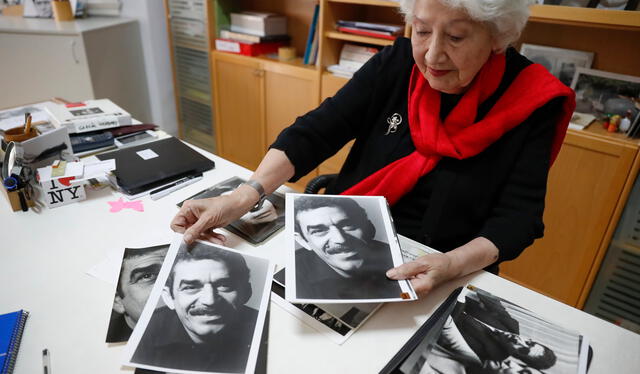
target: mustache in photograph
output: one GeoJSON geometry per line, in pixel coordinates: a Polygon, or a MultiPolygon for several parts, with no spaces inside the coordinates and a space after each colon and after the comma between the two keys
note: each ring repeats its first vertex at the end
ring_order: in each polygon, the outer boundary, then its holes
{"type": "Polygon", "coordinates": [[[225,312],[225,308],[211,307],[197,307],[190,310],[189,314],[196,316],[206,315],[210,316],[215,315],[220,315],[225,312]]]}
{"type": "Polygon", "coordinates": [[[330,255],[337,254],[345,252],[357,251],[357,248],[355,248],[351,246],[340,245],[338,246],[334,246],[327,248],[326,253],[330,255]]]}

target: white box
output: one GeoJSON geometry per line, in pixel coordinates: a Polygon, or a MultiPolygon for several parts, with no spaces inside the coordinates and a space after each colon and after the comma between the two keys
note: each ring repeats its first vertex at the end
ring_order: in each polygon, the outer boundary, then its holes
{"type": "Polygon", "coordinates": [[[283,35],[287,33],[287,22],[286,17],[272,13],[256,12],[243,12],[241,13],[231,13],[231,31],[260,36],[279,35],[283,35]]]}

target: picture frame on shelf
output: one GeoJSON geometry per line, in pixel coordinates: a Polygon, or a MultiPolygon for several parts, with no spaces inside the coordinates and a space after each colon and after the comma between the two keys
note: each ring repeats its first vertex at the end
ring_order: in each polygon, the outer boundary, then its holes
{"type": "Polygon", "coordinates": [[[577,68],[575,75],[571,84],[571,88],[576,92],[576,107],[575,112],[591,114],[598,118],[602,118],[608,115],[619,115],[622,117],[629,116],[634,119],[640,111],[640,77],[613,73],[599,70],[583,68],[577,68]]]}
{"type": "Polygon", "coordinates": [[[586,68],[591,68],[594,56],[593,52],[573,50],[532,44],[523,43],[520,49],[520,53],[535,63],[543,65],[548,71],[559,79],[565,85],[570,86],[576,71],[577,67],[586,68]]]}

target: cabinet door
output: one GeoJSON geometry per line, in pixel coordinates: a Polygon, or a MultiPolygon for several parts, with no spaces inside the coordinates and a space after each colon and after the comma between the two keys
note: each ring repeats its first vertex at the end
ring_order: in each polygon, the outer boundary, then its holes
{"type": "Polygon", "coordinates": [[[217,52],[212,54],[212,62],[214,74],[214,98],[216,102],[216,127],[218,152],[220,156],[254,171],[264,154],[263,115],[263,72],[260,68],[259,61],[232,55],[217,52]]]}
{"type": "Polygon", "coordinates": [[[72,101],[86,100],[94,97],[89,71],[81,38],[76,35],[59,35],[2,33],[0,37],[0,49],[2,57],[0,61],[0,71],[2,71],[2,90],[0,90],[0,108],[22,105],[28,103],[48,100],[55,96],[72,101]]]}
{"type": "MultiPolygon", "coordinates": [[[[318,76],[316,71],[307,68],[264,62],[264,68],[266,141],[263,148],[265,151],[283,129],[292,124],[296,118],[319,106],[318,97],[319,93],[318,76]]],[[[318,172],[314,170],[296,183],[290,186],[302,192],[310,179],[316,176],[318,172]]]]}
{"type": "Polygon", "coordinates": [[[609,227],[615,219],[614,212],[621,196],[636,153],[635,147],[629,144],[604,140],[570,131],[558,157],[550,172],[544,217],[545,227],[545,236],[538,240],[517,259],[501,265],[501,275],[511,280],[573,306],[581,307],[581,293],[588,292],[589,285],[588,278],[593,268],[598,269],[601,253],[607,248],[606,237],[609,227]]]}

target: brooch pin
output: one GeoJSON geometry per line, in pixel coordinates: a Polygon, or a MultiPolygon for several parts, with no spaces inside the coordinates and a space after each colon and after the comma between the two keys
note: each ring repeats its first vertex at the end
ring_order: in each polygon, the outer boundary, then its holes
{"type": "Polygon", "coordinates": [[[387,122],[389,125],[387,132],[383,135],[388,135],[397,131],[398,125],[402,123],[402,118],[400,114],[396,113],[394,113],[391,117],[387,118],[387,122]]]}

